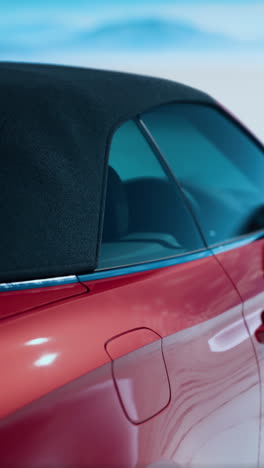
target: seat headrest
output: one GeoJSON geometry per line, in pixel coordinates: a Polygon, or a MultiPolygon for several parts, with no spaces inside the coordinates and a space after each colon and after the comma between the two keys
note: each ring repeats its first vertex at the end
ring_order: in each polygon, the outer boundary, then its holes
{"type": "Polygon", "coordinates": [[[109,165],[108,172],[108,176],[106,200],[105,210],[104,217],[103,240],[104,242],[115,241],[126,235],[128,231],[129,215],[128,203],[125,188],[119,176],[115,170],[109,165]]]}

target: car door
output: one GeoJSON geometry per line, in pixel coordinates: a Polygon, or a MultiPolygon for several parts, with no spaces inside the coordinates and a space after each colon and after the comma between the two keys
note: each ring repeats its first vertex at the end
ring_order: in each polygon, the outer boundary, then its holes
{"type": "MultiPolygon", "coordinates": [[[[173,175],[142,123],[137,119],[121,126],[112,140],[109,163],[107,198],[102,242],[97,279],[101,278],[102,290],[108,297],[107,303],[111,304],[111,320],[118,324],[120,334],[116,338],[116,355],[112,355],[114,382],[123,410],[130,421],[136,426],[138,466],[161,460],[170,460],[182,466],[257,466],[259,435],[259,379],[254,351],[242,314],[241,299],[219,262],[204,245],[201,235],[186,205],[173,175]],[[161,348],[169,380],[170,394],[167,393],[167,382],[157,353],[153,355],[148,341],[137,343],[127,337],[144,326],[161,337],[161,348]],[[154,369],[150,364],[154,358],[154,369]]],[[[93,276],[81,279],[89,287],[94,288],[93,276]]],[[[154,343],[160,340],[152,335],[154,343]]],[[[96,295],[99,302],[105,299],[96,295]]]]}
{"type": "Polygon", "coordinates": [[[259,431],[259,379],[254,351],[242,313],[241,298],[218,260],[206,246],[170,169],[139,120],[135,119],[121,126],[116,132],[111,142],[103,233],[98,270],[76,278],[86,289],[85,293],[69,298],[65,297],[51,304],[42,304],[26,313],[3,319],[0,324],[1,395],[0,404],[0,466],[54,467],[85,466],[105,466],[148,467],[159,462],[172,467],[257,466],[259,431]]]}
{"type": "MultiPolygon", "coordinates": [[[[141,118],[167,160],[174,174],[178,179],[185,197],[200,227],[206,243],[226,272],[243,301],[243,312],[247,329],[249,331],[253,348],[256,355],[258,368],[254,370],[260,373],[262,388],[264,381],[263,338],[261,326],[263,320],[264,298],[263,252],[264,244],[264,202],[263,179],[264,168],[263,147],[253,137],[225,112],[216,107],[182,103],[178,105],[166,106],[141,118]],[[255,337],[256,331],[260,344],[255,337]]],[[[240,343],[249,338],[246,334],[237,332],[235,342],[240,343]]],[[[264,466],[264,446],[262,441],[260,448],[260,466],[264,466]]],[[[255,402],[259,400],[257,386],[251,400],[255,402]]],[[[260,387],[261,402],[259,408],[264,408],[263,391],[260,387]]],[[[263,409],[261,415],[261,426],[263,434],[263,409]]]]}

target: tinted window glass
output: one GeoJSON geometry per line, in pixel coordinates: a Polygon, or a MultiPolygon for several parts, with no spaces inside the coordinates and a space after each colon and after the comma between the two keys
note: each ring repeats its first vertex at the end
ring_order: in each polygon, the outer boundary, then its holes
{"type": "Polygon", "coordinates": [[[186,208],[173,177],[169,177],[134,121],[129,121],[120,127],[113,138],[110,153],[103,237],[99,262],[100,268],[134,264],[174,256],[199,249],[204,247],[192,218],[186,208]]]}
{"type": "Polygon", "coordinates": [[[192,104],[176,104],[166,106],[146,114],[142,118],[155,139],[162,152],[167,159],[171,168],[181,184],[197,218],[201,225],[209,245],[218,243],[255,231],[264,227],[264,194],[263,185],[264,163],[263,152],[232,120],[228,118],[220,111],[211,107],[192,104]]]}

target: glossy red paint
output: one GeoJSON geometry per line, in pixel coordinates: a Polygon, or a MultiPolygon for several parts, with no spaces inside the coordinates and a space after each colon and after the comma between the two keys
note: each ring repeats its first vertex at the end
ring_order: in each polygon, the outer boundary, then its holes
{"type": "Polygon", "coordinates": [[[133,330],[127,330],[126,332],[110,338],[105,345],[106,350],[110,357],[113,361],[129,353],[161,339],[161,336],[156,333],[148,328],[138,328],[133,330]]]}
{"type": "Polygon", "coordinates": [[[210,462],[210,466],[233,460],[239,465],[246,460],[256,468],[259,430],[259,386],[255,356],[243,319],[241,301],[232,284],[214,256],[157,270],[86,283],[90,289],[89,293],[30,311],[20,316],[3,319],[0,324],[1,395],[0,404],[1,419],[0,428],[0,466],[8,463],[13,467],[19,464],[34,468],[46,464],[52,466],[76,466],[83,464],[124,464],[129,467],[145,467],[162,459],[177,462],[183,467],[197,466],[200,462],[210,462]],[[157,387],[165,382],[165,374],[153,374],[156,388],[148,386],[144,374],[145,364],[153,349],[160,358],[160,336],[163,341],[163,353],[168,372],[171,395],[169,402],[165,393],[161,393],[161,400],[157,403],[157,387]],[[149,328],[157,334],[157,339],[140,349],[138,335],[131,339],[129,348],[117,347],[111,353],[116,357],[123,352],[131,352],[112,361],[104,346],[111,338],[137,328],[149,328]],[[116,386],[126,377],[129,390],[124,392],[127,401],[122,402],[116,386]],[[148,411],[151,416],[144,424],[132,424],[133,415],[139,414],[138,422],[143,422],[148,411]],[[138,374],[136,362],[144,364],[138,374]],[[132,417],[127,408],[135,407],[132,417]],[[146,409],[146,395],[150,401],[146,409]],[[126,370],[123,363],[130,363],[126,370]]]}
{"type": "MultiPolygon", "coordinates": [[[[262,424],[262,441],[264,433],[264,345],[256,341],[255,332],[261,324],[261,319],[264,308],[264,239],[260,239],[245,246],[226,252],[221,253],[217,255],[219,261],[220,261],[236,287],[244,303],[244,315],[251,337],[252,341],[258,360],[262,386],[262,412],[261,416],[262,424]]],[[[260,449],[260,467],[264,466],[264,443],[262,442],[260,449]]]]}
{"type": "Polygon", "coordinates": [[[2,372],[2,397],[0,401],[0,415],[4,415],[41,396],[63,384],[110,361],[103,345],[112,337],[135,328],[147,327],[164,337],[214,317],[237,303],[237,298],[227,279],[222,273],[215,259],[210,257],[201,260],[153,271],[109,279],[89,282],[90,293],[41,307],[36,310],[0,322],[0,360],[2,372]],[[219,290],[223,290],[221,296],[225,298],[224,302],[219,302],[219,290]]]}
{"type": "Polygon", "coordinates": [[[70,297],[79,295],[87,292],[86,288],[78,282],[76,283],[68,284],[46,287],[42,287],[30,289],[22,289],[15,291],[8,291],[0,292],[0,319],[35,308],[70,297]]]}
{"type": "Polygon", "coordinates": [[[137,433],[133,425],[128,421],[123,412],[113,384],[111,372],[111,365],[105,365],[99,369],[44,397],[0,422],[1,445],[0,450],[0,465],[15,468],[24,466],[28,468],[82,467],[86,466],[95,467],[122,466],[131,467],[136,466],[138,448],[137,433]]]}
{"type": "Polygon", "coordinates": [[[164,360],[161,337],[151,330],[144,328],[139,328],[125,333],[110,340],[106,345],[106,349],[113,361],[112,368],[114,383],[122,406],[126,415],[131,422],[135,424],[141,424],[160,413],[169,404],[171,396],[170,385],[165,361],[164,360]]]}
{"type": "MultiPolygon", "coordinates": [[[[120,404],[113,382],[110,363],[103,366],[49,394],[0,421],[1,446],[0,451],[1,466],[16,467],[18,460],[30,468],[41,468],[45,464],[50,467],[91,466],[119,466],[143,468],[162,460],[173,462],[182,468],[202,466],[245,466],[256,467],[257,452],[258,406],[255,391],[258,385],[254,359],[248,351],[252,348],[247,340],[238,340],[239,332],[244,337],[244,321],[238,318],[239,305],[226,312],[204,323],[170,336],[164,339],[164,354],[170,376],[172,396],[170,404],[156,416],[139,425],[131,424],[120,404]]],[[[128,404],[134,405],[135,400],[132,391],[127,391],[128,404]]],[[[140,362],[149,346],[138,349],[140,362]]],[[[134,375],[130,376],[130,390],[134,385],[134,375]]],[[[151,399],[153,391],[148,389],[147,397],[151,399]]]]}

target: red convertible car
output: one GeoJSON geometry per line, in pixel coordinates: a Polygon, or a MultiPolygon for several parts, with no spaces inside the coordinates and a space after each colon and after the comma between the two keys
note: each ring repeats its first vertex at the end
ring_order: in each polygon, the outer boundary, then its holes
{"type": "Polygon", "coordinates": [[[58,468],[101,467],[134,468],[166,467],[175,468],[255,468],[264,466],[264,176],[264,148],[258,140],[211,97],[195,89],[170,81],[114,72],[57,66],[1,62],[0,67],[0,195],[1,217],[0,242],[0,468],[58,468]]]}

